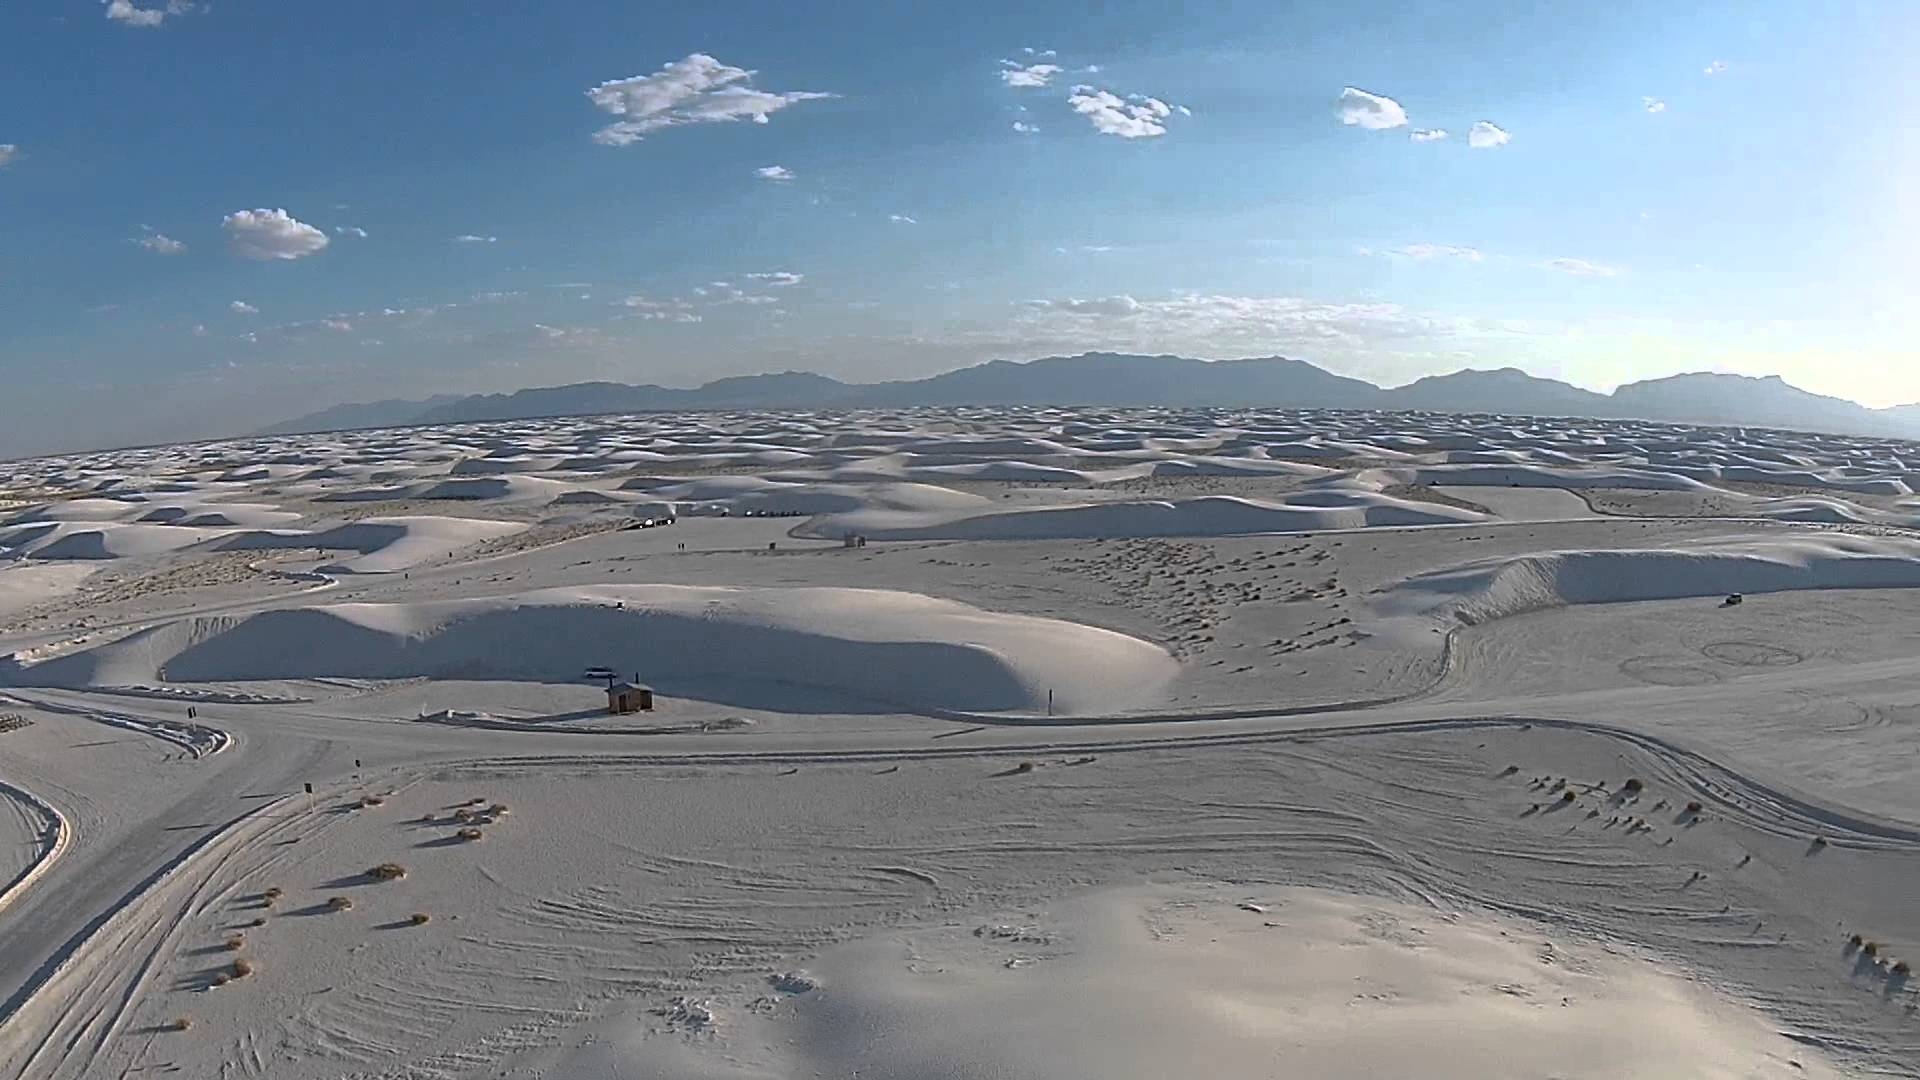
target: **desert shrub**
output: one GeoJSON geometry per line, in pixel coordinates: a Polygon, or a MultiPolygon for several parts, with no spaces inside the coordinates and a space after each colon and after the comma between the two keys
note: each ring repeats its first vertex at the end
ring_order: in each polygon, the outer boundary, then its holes
{"type": "Polygon", "coordinates": [[[1576,797],[1575,793],[1571,790],[1567,790],[1562,793],[1561,801],[1564,803],[1571,803],[1575,801],[1576,797]]]}
{"type": "Polygon", "coordinates": [[[169,1031],[182,1032],[189,1030],[193,1024],[192,1018],[187,1016],[181,1016],[173,1019],[166,1026],[169,1031]]]}
{"type": "Polygon", "coordinates": [[[245,978],[255,973],[255,968],[252,962],[244,957],[234,961],[230,969],[232,977],[236,979],[245,978]]]}
{"type": "Polygon", "coordinates": [[[353,907],[353,903],[350,898],[342,896],[337,896],[332,898],[328,901],[326,906],[329,911],[340,911],[349,910],[353,907]]]}
{"type": "Polygon", "coordinates": [[[1909,962],[1902,960],[1893,964],[1891,971],[1892,975],[1904,977],[1910,975],[1911,968],[1909,962]]]}
{"type": "Polygon", "coordinates": [[[1689,801],[1684,808],[1687,814],[1699,814],[1703,809],[1703,804],[1698,801],[1689,801]]]}
{"type": "Polygon", "coordinates": [[[359,801],[361,806],[367,808],[376,807],[382,805],[385,801],[382,796],[368,794],[359,801]]]}
{"type": "Polygon", "coordinates": [[[429,914],[421,912],[411,914],[408,921],[411,925],[416,926],[424,925],[429,922],[431,917],[429,914]]]}
{"type": "Polygon", "coordinates": [[[457,833],[458,838],[464,841],[479,841],[484,835],[481,829],[473,827],[459,829],[457,833]]]}
{"type": "Polygon", "coordinates": [[[1623,790],[1629,793],[1638,793],[1643,790],[1644,786],[1643,782],[1637,778],[1630,778],[1623,784],[1623,790]]]}
{"type": "Polygon", "coordinates": [[[401,879],[407,874],[405,868],[395,862],[386,862],[373,867],[366,872],[367,876],[382,881],[389,881],[401,879]]]}
{"type": "Polygon", "coordinates": [[[1019,773],[1028,773],[1034,770],[1036,764],[1031,761],[1022,761],[1016,767],[1015,771],[1019,773]]]}
{"type": "Polygon", "coordinates": [[[1854,933],[1849,939],[1849,945],[1853,948],[1858,949],[1865,943],[1862,934],[1854,933]]]}
{"type": "Polygon", "coordinates": [[[212,985],[216,987],[224,986],[231,982],[231,977],[228,973],[222,972],[214,975],[211,981],[212,985]]]}
{"type": "Polygon", "coordinates": [[[1861,950],[1862,954],[1870,958],[1878,956],[1880,946],[1877,942],[1867,941],[1862,945],[1861,950]]]}
{"type": "Polygon", "coordinates": [[[277,886],[267,888],[262,894],[263,900],[269,904],[271,904],[281,898],[284,894],[283,890],[277,886]]]}
{"type": "Polygon", "coordinates": [[[462,807],[454,811],[453,817],[456,821],[465,822],[473,820],[473,812],[469,809],[462,807]]]}
{"type": "Polygon", "coordinates": [[[243,934],[236,933],[226,938],[222,945],[227,951],[234,952],[240,951],[245,945],[245,939],[243,934]]]}
{"type": "Polygon", "coordinates": [[[510,808],[505,803],[493,803],[488,808],[487,812],[494,817],[498,817],[507,816],[510,812],[510,808]]]}

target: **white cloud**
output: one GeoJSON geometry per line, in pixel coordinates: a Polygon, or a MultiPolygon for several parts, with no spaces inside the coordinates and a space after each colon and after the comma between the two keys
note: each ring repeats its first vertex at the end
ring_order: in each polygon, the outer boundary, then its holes
{"type": "Polygon", "coordinates": [[[236,314],[247,315],[257,314],[259,309],[247,302],[240,300],[235,300],[230,302],[229,309],[236,314]]]}
{"type": "Polygon", "coordinates": [[[17,158],[19,150],[17,144],[5,143],[0,143],[0,168],[4,168],[17,158]]]}
{"type": "Polygon", "coordinates": [[[1505,145],[1511,141],[1510,133],[1488,121],[1476,121],[1469,130],[1468,138],[1469,146],[1475,149],[1489,149],[1505,145]]]}
{"type": "Polygon", "coordinates": [[[1049,86],[1052,79],[1064,70],[1059,65],[1045,62],[1027,65],[1011,60],[1003,60],[999,76],[1007,86],[1019,88],[1037,88],[1049,86]]]}
{"type": "Polygon", "coordinates": [[[1349,86],[1343,89],[1337,103],[1337,113],[1342,124],[1374,130],[1389,129],[1406,125],[1408,121],[1404,108],[1394,99],[1349,86]]]}
{"type": "Polygon", "coordinates": [[[462,234],[452,238],[452,242],[464,244],[489,244],[496,243],[498,238],[490,235],[462,234]]]}
{"type": "Polygon", "coordinates": [[[750,273],[745,275],[747,279],[775,286],[788,286],[800,283],[804,279],[804,275],[786,271],[775,271],[771,272],[750,273]]]}
{"type": "MultiPolygon", "coordinates": [[[[690,302],[679,298],[658,300],[641,295],[633,295],[616,302],[618,306],[630,309],[631,313],[621,317],[627,319],[684,323],[697,323],[702,321],[702,316],[693,310],[690,302]]],[[[695,290],[703,295],[703,290],[695,290]]]]}
{"type": "Polygon", "coordinates": [[[164,6],[144,8],[138,6],[130,0],[105,0],[106,18],[127,26],[149,28],[161,26],[167,18],[190,14],[201,9],[201,5],[184,0],[169,0],[164,6]]]}
{"type": "Polygon", "coordinates": [[[1110,92],[1079,84],[1073,88],[1067,103],[1078,113],[1087,117],[1098,132],[1125,138],[1157,137],[1166,133],[1165,121],[1174,108],[1159,99],[1137,94],[1124,99],[1110,92]]]}
{"type": "Polygon", "coordinates": [[[204,324],[195,324],[191,331],[194,337],[204,337],[208,336],[208,331],[204,324]]]}
{"type": "Polygon", "coordinates": [[[1477,263],[1483,261],[1483,254],[1475,248],[1462,246],[1429,244],[1423,243],[1408,245],[1391,251],[1388,253],[1418,260],[1427,260],[1444,258],[1477,263]]]}
{"type": "Polygon", "coordinates": [[[1024,47],[1022,51],[1025,55],[1036,56],[1042,58],[1052,58],[1057,56],[1057,51],[1053,49],[1037,50],[1032,47],[1024,47]]]}
{"type": "Polygon", "coordinates": [[[1026,340],[1046,343],[1042,347],[1106,347],[1205,354],[1281,352],[1323,359],[1330,356],[1373,362],[1383,356],[1430,356],[1456,338],[1488,335],[1490,331],[1469,321],[1416,314],[1390,303],[1333,303],[1299,297],[1180,294],[1167,298],[1137,298],[1128,294],[1086,299],[1030,301],[1022,305],[1018,331],[1026,340]]]}
{"type": "Polygon", "coordinates": [[[187,244],[150,229],[145,236],[134,238],[132,242],[153,253],[161,255],[175,255],[184,253],[187,249],[187,244]]]}
{"type": "Polygon", "coordinates": [[[1131,296],[1122,294],[1113,296],[1084,299],[1033,300],[1027,302],[1027,307],[1034,310],[1059,312],[1075,315],[1114,317],[1130,317],[1142,311],[1142,304],[1131,296]]]}
{"type": "Polygon", "coordinates": [[[1037,133],[1040,129],[1035,125],[1022,121],[1015,120],[1011,126],[1016,133],[1028,134],[1037,133]]]}
{"type": "Polygon", "coordinates": [[[781,165],[772,165],[756,168],[755,173],[759,178],[771,181],[780,182],[791,181],[794,177],[794,173],[786,167],[781,165]]]}
{"type": "Polygon", "coordinates": [[[889,220],[894,223],[905,224],[918,224],[917,219],[908,215],[895,213],[889,215],[889,220]]]}
{"type": "Polygon", "coordinates": [[[260,209],[231,212],[222,221],[234,253],[246,258],[260,260],[292,260],[315,254],[329,245],[328,236],[319,229],[295,219],[285,209],[260,209]]]}
{"type": "Polygon", "coordinates": [[[1704,70],[1705,74],[1711,76],[1724,73],[1729,69],[1728,63],[1723,60],[1714,60],[1707,65],[1704,70]]]}
{"type": "Polygon", "coordinates": [[[768,92],[750,86],[754,72],[726,65],[706,54],[696,53],[666,65],[654,74],[605,82],[585,92],[596,107],[620,119],[596,132],[592,138],[603,145],[625,146],[641,140],[647,134],[673,126],[746,120],[765,125],[771,114],[798,102],[833,97],[821,92],[768,92]]]}
{"type": "Polygon", "coordinates": [[[340,333],[348,333],[353,331],[352,323],[344,319],[332,317],[320,320],[320,325],[329,330],[340,333]]]}
{"type": "Polygon", "coordinates": [[[1667,103],[1661,99],[1649,96],[1643,96],[1642,101],[1645,111],[1652,114],[1664,112],[1667,107],[1667,103]]]}
{"type": "Polygon", "coordinates": [[[366,238],[370,235],[364,228],[353,226],[337,226],[332,230],[335,234],[343,236],[349,236],[357,238],[366,238]]]}
{"type": "Polygon", "coordinates": [[[1444,140],[1449,137],[1449,133],[1443,129],[1416,129],[1411,131],[1409,137],[1411,141],[1419,143],[1434,142],[1444,140]]]}
{"type": "Polygon", "coordinates": [[[1541,268],[1548,269],[1573,276],[1588,277],[1616,277],[1621,271],[1617,268],[1581,259],[1564,257],[1552,259],[1540,264],[1541,268]]]}

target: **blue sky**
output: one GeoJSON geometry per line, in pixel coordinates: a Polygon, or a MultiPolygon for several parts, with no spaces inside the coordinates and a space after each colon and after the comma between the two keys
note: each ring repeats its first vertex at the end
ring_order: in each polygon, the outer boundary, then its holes
{"type": "Polygon", "coordinates": [[[229,433],[344,400],[495,390],[592,378],[691,384],[718,376],[797,366],[855,380],[917,376],[984,359],[1110,348],[1216,357],[1285,354],[1387,384],[1465,366],[1515,366],[1596,388],[1685,369],[1768,374],[1877,405],[1920,399],[1914,304],[1920,136],[1903,96],[1920,13],[1911,3],[1248,3],[1049,5],[506,3],[11,0],[0,22],[0,453],[229,433]]]}

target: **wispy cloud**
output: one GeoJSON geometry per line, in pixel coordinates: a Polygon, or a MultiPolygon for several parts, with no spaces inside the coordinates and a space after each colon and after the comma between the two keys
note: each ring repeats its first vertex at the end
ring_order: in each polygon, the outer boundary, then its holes
{"type": "Polygon", "coordinates": [[[250,315],[257,314],[259,309],[253,305],[243,300],[235,300],[230,302],[229,309],[234,313],[244,315],[250,315]]]}
{"type": "Polygon", "coordinates": [[[1704,74],[1711,76],[1724,73],[1729,70],[1729,66],[1727,62],[1723,60],[1714,60],[1707,65],[1704,70],[1704,74]]]}
{"type": "Polygon", "coordinates": [[[1344,88],[1336,104],[1337,114],[1342,124],[1376,131],[1407,125],[1407,115],[1401,104],[1394,99],[1349,86],[1344,88]]]}
{"type": "Polygon", "coordinates": [[[1660,98],[1649,96],[1643,96],[1641,100],[1645,111],[1651,114],[1657,114],[1666,111],[1667,103],[1660,98]]]}
{"type": "Polygon", "coordinates": [[[1490,149],[1505,145],[1512,140],[1509,132],[1488,121],[1476,121],[1471,127],[1468,134],[1469,146],[1474,149],[1490,149]]]}
{"type": "Polygon", "coordinates": [[[285,210],[260,208],[233,212],[224,217],[223,226],[233,252],[242,257],[257,260],[293,260],[312,255],[328,247],[328,236],[319,229],[294,218],[285,210]]]}
{"type": "Polygon", "coordinates": [[[744,276],[750,280],[773,286],[788,286],[797,284],[804,280],[804,275],[787,271],[774,271],[770,272],[749,273],[744,276]]]}
{"type": "Polygon", "coordinates": [[[755,169],[755,175],[764,180],[778,182],[785,182],[793,180],[795,175],[791,170],[782,165],[769,165],[755,169]]]}
{"type": "Polygon", "coordinates": [[[143,8],[128,0],[105,0],[106,16],[109,20],[131,27],[153,28],[161,26],[169,18],[193,13],[202,9],[202,5],[182,0],[170,0],[161,6],[143,8]]]}
{"type": "Polygon", "coordinates": [[[142,226],[145,235],[133,238],[130,241],[150,252],[165,256],[183,254],[188,249],[185,243],[167,236],[146,226],[142,226]]]}
{"type": "Polygon", "coordinates": [[[1013,131],[1023,134],[1030,134],[1037,133],[1040,129],[1035,125],[1022,121],[1017,120],[1012,122],[1011,126],[1013,131]]]}
{"type": "Polygon", "coordinates": [[[452,242],[463,244],[490,244],[497,243],[498,239],[496,236],[475,234],[461,234],[452,238],[452,242]]]}
{"type": "Polygon", "coordinates": [[[1538,265],[1542,268],[1577,277],[1616,277],[1622,272],[1618,268],[1577,258],[1562,257],[1551,259],[1538,265]]]}
{"type": "Polygon", "coordinates": [[[1412,142],[1422,143],[1442,141],[1449,137],[1449,132],[1444,129],[1415,129],[1410,132],[1409,137],[1412,142]]]}
{"type": "Polygon", "coordinates": [[[337,235],[365,239],[370,234],[363,228],[355,226],[335,226],[333,232],[337,235]]]}
{"type": "Polygon", "coordinates": [[[669,127],[708,123],[748,121],[765,125],[772,114],[799,102],[833,97],[828,93],[810,91],[770,92],[752,87],[753,71],[727,65],[708,55],[696,52],[651,74],[605,82],[585,92],[590,101],[603,111],[621,119],[595,132],[593,139],[602,145],[625,146],[641,140],[646,135],[669,127]]]}
{"type": "Polygon", "coordinates": [[[1108,91],[1085,85],[1073,86],[1068,102],[1074,111],[1086,117],[1098,132],[1129,139],[1160,136],[1166,133],[1165,121],[1177,110],[1184,115],[1192,115],[1189,109],[1170,105],[1159,99],[1136,93],[1122,98],[1108,91]]]}
{"type": "Polygon", "coordinates": [[[1056,64],[1044,62],[1025,64],[1012,60],[1002,60],[999,75],[1001,79],[1007,86],[1019,88],[1037,88],[1049,86],[1054,77],[1062,72],[1063,68],[1056,64]]]}
{"type": "Polygon", "coordinates": [[[1477,263],[1482,262],[1484,258],[1482,251],[1471,247],[1420,243],[1389,250],[1386,254],[1397,255],[1410,259],[1421,260],[1448,259],[1477,263]]]}
{"type": "Polygon", "coordinates": [[[903,214],[895,213],[889,215],[889,221],[895,223],[912,225],[918,223],[916,218],[903,214]]]}
{"type": "Polygon", "coordinates": [[[0,143],[0,168],[4,168],[10,164],[18,157],[19,151],[17,144],[7,143],[0,143]]]}

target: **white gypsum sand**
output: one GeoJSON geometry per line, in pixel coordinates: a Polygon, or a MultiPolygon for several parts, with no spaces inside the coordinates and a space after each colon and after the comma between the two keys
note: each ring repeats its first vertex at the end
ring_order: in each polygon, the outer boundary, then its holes
{"type": "MultiPolygon", "coordinates": [[[[1884,442],[1600,421],[1499,421],[1345,413],[963,410],[576,418],[246,440],[0,464],[0,488],[36,493],[0,526],[0,694],[29,725],[0,734],[0,780],[65,818],[65,848],[0,911],[0,1079],[129,1074],[446,1077],[931,1075],[1702,1076],[1915,1075],[1920,1047],[1905,959],[1920,954],[1920,764],[1908,745],[1920,710],[1920,544],[1907,533],[1918,448],[1884,442]],[[652,711],[608,715],[607,675],[650,685],[652,711]]],[[[5,831],[10,879],[50,849],[26,810],[5,831]]]]}

